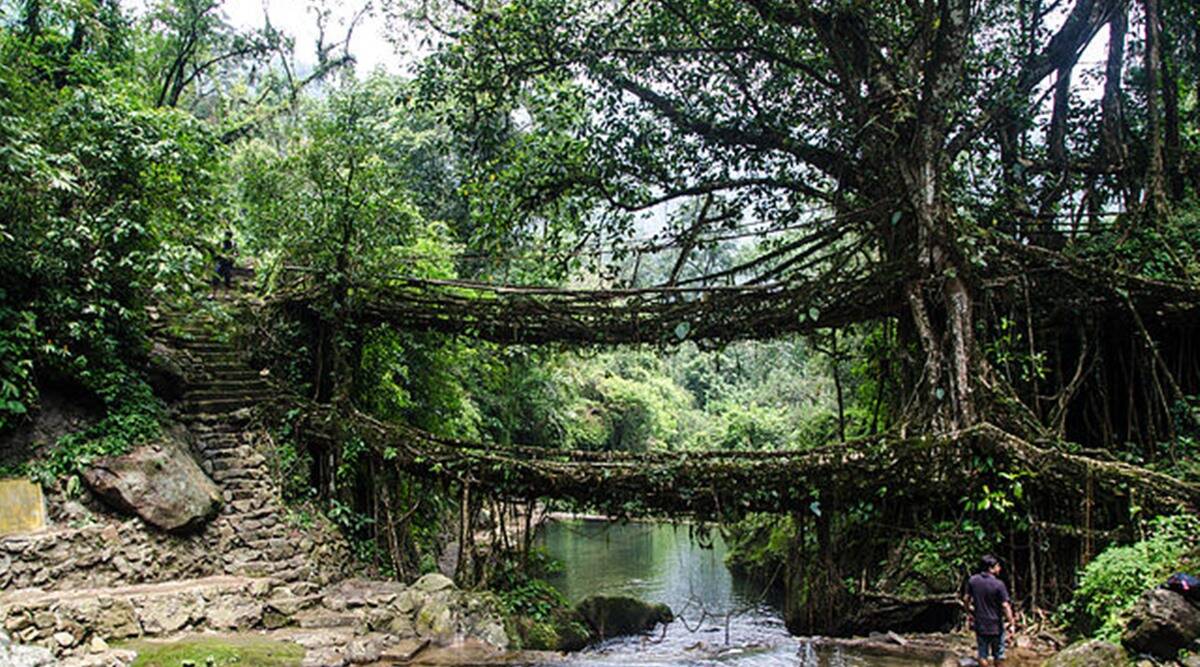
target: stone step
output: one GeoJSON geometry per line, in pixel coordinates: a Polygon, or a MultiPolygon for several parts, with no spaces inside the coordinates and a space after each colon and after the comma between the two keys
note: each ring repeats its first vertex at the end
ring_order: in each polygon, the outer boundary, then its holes
{"type": "Polygon", "coordinates": [[[222,485],[222,488],[233,493],[242,493],[246,492],[256,494],[264,503],[270,499],[274,494],[275,490],[273,485],[269,479],[264,478],[255,482],[242,481],[235,485],[222,485]]]}
{"type": "Polygon", "coordinates": [[[248,435],[244,432],[244,427],[231,427],[230,430],[194,432],[200,444],[201,448],[226,448],[240,444],[249,444],[248,435]]]}
{"type": "Polygon", "coordinates": [[[199,423],[192,425],[192,431],[200,437],[223,437],[235,434],[241,434],[245,432],[245,427],[242,425],[221,421],[215,422],[199,423]]]}
{"type": "Polygon", "coordinates": [[[141,636],[158,636],[195,628],[247,630],[260,624],[263,604],[282,583],[279,578],[234,576],[226,575],[139,585],[44,592],[39,589],[23,589],[0,596],[0,615],[6,627],[24,642],[55,646],[60,653],[77,648],[82,649],[96,635],[105,641],[123,640],[141,636]]]}
{"type": "Polygon", "coordinates": [[[234,397],[232,398],[223,398],[199,400],[186,400],[179,403],[183,411],[198,415],[208,415],[214,417],[219,417],[231,412],[257,405],[263,400],[234,397]]]}
{"type": "Polygon", "coordinates": [[[347,628],[356,627],[363,623],[362,617],[358,614],[337,612],[321,609],[300,611],[295,615],[294,619],[300,628],[309,629],[347,628]]]}
{"type": "Polygon", "coordinates": [[[247,488],[261,488],[270,486],[272,479],[270,472],[266,467],[255,469],[249,469],[243,468],[231,470],[214,470],[211,474],[214,481],[220,484],[222,488],[228,489],[247,488]]]}
{"type": "Polygon", "coordinates": [[[256,468],[265,465],[267,461],[259,452],[252,447],[245,445],[207,450],[205,460],[211,463],[216,470],[228,470],[240,467],[256,468]]]}
{"type": "Polygon", "coordinates": [[[238,467],[255,468],[265,465],[266,459],[247,445],[230,449],[212,451],[207,460],[216,470],[230,470],[238,467]]]}
{"type": "Polygon", "coordinates": [[[230,354],[240,354],[239,348],[233,344],[209,340],[181,340],[178,344],[182,348],[188,352],[201,358],[215,355],[230,354]]]}
{"type": "MultiPolygon", "coordinates": [[[[225,501],[231,503],[237,501],[243,501],[255,499],[261,499],[261,492],[257,490],[235,489],[227,489],[222,491],[222,496],[225,501]]],[[[260,502],[259,507],[263,506],[260,502]]]]}
{"type": "Polygon", "coordinates": [[[200,413],[177,410],[177,418],[194,431],[202,426],[218,424],[222,427],[218,430],[209,432],[214,433],[236,434],[244,431],[251,416],[250,411],[215,414],[200,413]]]}
{"type": "Polygon", "coordinates": [[[256,488],[254,489],[226,489],[222,491],[222,499],[228,494],[229,499],[225,502],[231,506],[229,511],[224,514],[235,524],[239,524],[245,520],[245,516],[249,513],[276,507],[276,503],[272,501],[271,496],[275,490],[271,488],[256,488]]]}
{"type": "Polygon", "coordinates": [[[180,339],[179,344],[187,349],[202,350],[234,350],[238,349],[238,345],[216,338],[210,334],[198,335],[196,331],[187,331],[191,336],[187,338],[180,339]]]}
{"type": "Polygon", "coordinates": [[[215,383],[226,384],[248,383],[246,381],[263,380],[263,375],[254,369],[244,363],[239,363],[234,367],[227,370],[229,371],[218,371],[210,366],[205,366],[205,371],[209,371],[209,378],[189,386],[202,386],[215,383]]]}
{"type": "Polygon", "coordinates": [[[247,364],[246,360],[220,361],[204,362],[204,369],[213,379],[222,381],[234,379],[244,379],[247,373],[252,373],[257,375],[257,371],[247,364]]]}
{"type": "Polygon", "coordinates": [[[228,370],[236,370],[249,368],[248,360],[244,355],[234,352],[213,352],[211,353],[203,353],[195,355],[199,363],[207,370],[211,372],[219,369],[228,370]]]}
{"type": "Polygon", "coordinates": [[[229,399],[238,398],[258,402],[277,396],[276,392],[266,389],[243,389],[215,387],[210,389],[186,391],[180,399],[186,401],[200,401],[220,399],[229,399]]]}
{"type": "Polygon", "coordinates": [[[270,493],[273,487],[272,480],[267,471],[263,470],[260,474],[251,477],[243,474],[237,477],[224,478],[217,474],[214,475],[214,481],[218,483],[223,490],[243,490],[270,493]]]}
{"type": "Polygon", "coordinates": [[[220,430],[214,430],[199,426],[193,431],[200,441],[210,446],[223,446],[227,443],[235,443],[246,444],[250,442],[244,427],[231,425],[227,428],[220,430]]]}
{"type": "Polygon", "coordinates": [[[280,593],[267,600],[266,605],[268,609],[287,616],[292,616],[301,611],[319,606],[323,598],[321,594],[305,595],[296,595],[285,593],[280,593]]]}
{"type": "Polygon", "coordinates": [[[214,467],[228,468],[230,465],[216,465],[217,460],[223,464],[247,461],[257,453],[251,446],[238,442],[230,442],[228,443],[218,443],[200,448],[206,460],[214,463],[214,467]]]}
{"type": "Polygon", "coordinates": [[[202,391],[220,388],[221,389],[236,391],[243,390],[248,391],[271,390],[273,386],[255,371],[239,371],[237,375],[230,377],[219,376],[215,375],[205,380],[189,383],[187,387],[187,391],[202,391]]]}

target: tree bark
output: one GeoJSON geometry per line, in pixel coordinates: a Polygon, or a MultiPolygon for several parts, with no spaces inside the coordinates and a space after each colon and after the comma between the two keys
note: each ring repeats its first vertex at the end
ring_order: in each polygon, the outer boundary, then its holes
{"type": "Polygon", "coordinates": [[[1128,150],[1125,132],[1125,125],[1121,95],[1126,41],[1128,28],[1127,10],[1122,8],[1115,11],[1109,23],[1109,41],[1106,61],[1104,87],[1101,101],[1103,162],[1113,165],[1118,168],[1117,175],[1118,189],[1123,195],[1127,211],[1135,207],[1128,176],[1123,169],[1128,167],[1128,150]]]}
{"type": "MultiPolygon", "coordinates": [[[[1161,60],[1161,70],[1160,74],[1163,105],[1164,137],[1164,163],[1165,177],[1169,201],[1173,203],[1181,201],[1185,194],[1185,187],[1179,103],[1178,84],[1178,65],[1170,54],[1172,49],[1160,50],[1161,60]]],[[[1164,24],[1162,28],[1161,42],[1170,45],[1172,38],[1164,24]]]]}
{"type": "Polygon", "coordinates": [[[1145,15],[1145,45],[1144,62],[1146,73],[1147,137],[1148,157],[1142,206],[1151,215],[1167,211],[1167,202],[1164,172],[1163,124],[1159,107],[1159,98],[1161,87],[1161,18],[1159,8],[1159,0],[1143,0],[1145,15]]]}

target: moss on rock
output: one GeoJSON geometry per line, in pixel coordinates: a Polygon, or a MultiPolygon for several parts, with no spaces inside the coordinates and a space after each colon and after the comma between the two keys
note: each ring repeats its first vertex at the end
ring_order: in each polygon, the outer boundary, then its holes
{"type": "Polygon", "coordinates": [[[523,616],[516,619],[516,628],[521,640],[522,647],[531,650],[577,651],[584,648],[594,639],[583,618],[574,609],[558,608],[551,613],[549,620],[539,621],[523,616]]]}
{"type": "Polygon", "coordinates": [[[667,605],[646,603],[636,598],[625,596],[590,596],[577,605],[576,610],[589,626],[596,637],[602,639],[631,634],[636,634],[653,629],[659,623],[671,623],[674,619],[673,612],[667,605]]]}
{"type": "Polygon", "coordinates": [[[264,639],[256,636],[233,635],[216,637],[194,637],[168,643],[145,641],[131,642],[124,647],[137,651],[138,657],[131,667],[177,667],[187,661],[197,665],[253,665],[257,667],[298,667],[305,656],[306,650],[297,644],[264,639]]]}

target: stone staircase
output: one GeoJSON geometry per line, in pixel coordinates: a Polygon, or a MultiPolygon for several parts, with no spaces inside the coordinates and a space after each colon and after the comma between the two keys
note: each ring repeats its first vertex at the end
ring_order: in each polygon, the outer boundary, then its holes
{"type": "Polygon", "coordinates": [[[286,581],[327,582],[344,576],[350,556],[341,539],[330,527],[316,536],[286,525],[287,511],[266,456],[271,455],[266,433],[247,424],[254,406],[276,394],[265,373],[253,368],[239,348],[214,336],[204,322],[185,327],[174,345],[195,360],[205,376],[190,382],[176,405],[179,419],[193,436],[193,451],[202,468],[220,488],[225,502],[214,526],[222,538],[216,546],[224,558],[222,574],[245,576],[270,576],[286,581]]]}
{"type": "Polygon", "coordinates": [[[267,457],[272,455],[268,433],[251,423],[253,408],[276,391],[261,372],[251,367],[241,351],[214,335],[208,321],[187,324],[174,336],[159,335],[159,340],[192,360],[185,389],[171,408],[196,461],[218,486],[224,501],[219,515],[197,533],[183,536],[161,533],[139,520],[119,516],[93,501],[92,511],[64,498],[51,499],[54,505],[73,508],[74,518],[58,522],[48,531],[0,538],[0,590],[34,587],[46,590],[127,585],[220,575],[266,577],[323,584],[345,577],[352,557],[340,534],[325,521],[302,528],[291,525],[267,457]]]}
{"type": "Polygon", "coordinates": [[[185,385],[171,409],[194,458],[220,489],[224,501],[218,516],[193,535],[171,535],[156,530],[138,519],[120,517],[92,502],[93,512],[60,496],[53,503],[78,506],[49,531],[0,538],[0,650],[8,639],[49,652],[55,662],[67,667],[119,667],[131,663],[135,653],[108,644],[138,639],[161,639],[199,632],[256,633],[304,646],[306,667],[403,663],[430,642],[447,643],[469,638],[490,651],[508,645],[494,602],[457,590],[447,578],[431,574],[412,585],[347,578],[352,558],[338,531],[321,519],[303,528],[291,524],[270,461],[273,451],[268,433],[254,423],[254,407],[278,392],[266,374],[252,367],[243,352],[214,333],[213,322],[200,319],[159,334],[158,341],[192,361],[185,385]]]}

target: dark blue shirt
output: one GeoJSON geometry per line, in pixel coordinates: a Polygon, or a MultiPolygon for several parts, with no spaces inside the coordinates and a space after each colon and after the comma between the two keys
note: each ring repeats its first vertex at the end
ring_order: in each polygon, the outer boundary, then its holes
{"type": "Polygon", "coordinates": [[[971,576],[967,585],[968,594],[972,597],[974,612],[974,629],[977,634],[984,635],[999,635],[1003,628],[1003,603],[1010,602],[1009,594],[1004,583],[989,573],[985,572],[971,576]]]}

